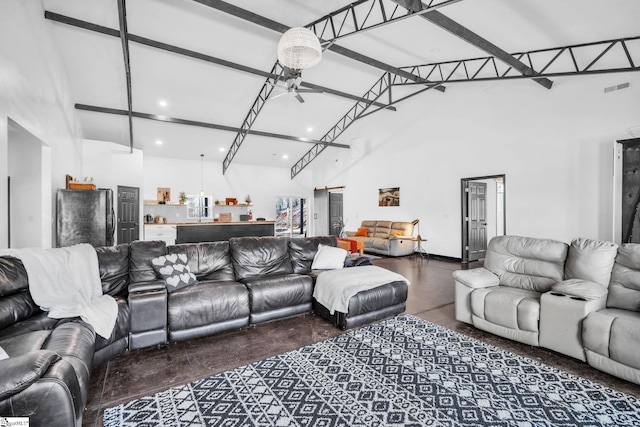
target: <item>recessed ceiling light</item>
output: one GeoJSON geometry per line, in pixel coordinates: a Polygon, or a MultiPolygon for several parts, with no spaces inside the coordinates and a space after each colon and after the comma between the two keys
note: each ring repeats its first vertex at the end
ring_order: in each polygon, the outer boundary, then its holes
{"type": "Polygon", "coordinates": [[[166,100],[162,99],[158,101],[158,105],[162,107],[166,107],[168,104],[166,100]]]}
{"type": "Polygon", "coordinates": [[[163,141],[158,139],[157,141],[156,139],[155,143],[158,145],[162,145],[163,143],[163,141]]]}
{"type": "Polygon", "coordinates": [[[220,152],[224,152],[225,150],[225,148],[224,147],[220,147],[219,150],[220,152]]]}
{"type": "Polygon", "coordinates": [[[311,132],[313,131],[313,127],[307,127],[306,131],[310,133],[311,132]]]}
{"type": "Polygon", "coordinates": [[[288,159],[289,156],[286,154],[285,154],[281,157],[284,159],[288,159]]]}

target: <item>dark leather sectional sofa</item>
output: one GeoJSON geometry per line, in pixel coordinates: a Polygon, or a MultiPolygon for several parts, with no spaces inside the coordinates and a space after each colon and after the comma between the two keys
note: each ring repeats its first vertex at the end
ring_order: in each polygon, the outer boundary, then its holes
{"type": "MultiPolygon", "coordinates": [[[[119,310],[115,328],[109,340],[96,335],[92,327],[78,318],[66,319],[51,319],[30,298],[27,274],[19,259],[0,256],[0,347],[10,356],[0,361],[0,416],[29,416],[31,426],[80,426],[87,397],[91,370],[123,352],[212,334],[311,311],[313,307],[314,274],[311,265],[319,244],[338,246],[334,236],[307,238],[244,237],[222,242],[195,243],[167,246],[162,241],[140,241],[114,246],[96,248],[104,293],[117,299],[119,310]],[[150,262],[156,256],[186,253],[189,267],[199,281],[195,284],[169,293],[164,279],[159,279],[150,262]]],[[[391,314],[386,306],[379,308],[378,319],[404,311],[404,305],[389,301],[397,309],[391,314]]],[[[368,313],[362,321],[371,321],[377,315],[368,313]]],[[[366,305],[366,294],[359,303],[366,305]]]]}

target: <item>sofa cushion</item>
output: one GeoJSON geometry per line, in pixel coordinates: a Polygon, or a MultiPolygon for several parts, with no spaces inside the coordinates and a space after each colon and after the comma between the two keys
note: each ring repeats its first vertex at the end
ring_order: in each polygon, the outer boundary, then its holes
{"type": "Polygon", "coordinates": [[[0,259],[0,297],[17,293],[28,288],[28,278],[27,273],[20,259],[8,256],[2,256],[0,259]]]}
{"type": "Polygon", "coordinates": [[[166,281],[167,285],[167,292],[173,292],[184,287],[194,285],[197,281],[196,276],[192,273],[187,263],[187,256],[184,254],[168,254],[152,259],[151,262],[152,266],[156,273],[166,281]]]}
{"type": "Polygon", "coordinates": [[[614,266],[612,271],[607,302],[607,307],[629,310],[640,312],[640,244],[629,243],[619,246],[614,266]]]}
{"type": "Polygon", "coordinates": [[[25,389],[42,377],[52,364],[61,359],[55,352],[43,350],[38,350],[14,357],[8,358],[0,363],[0,400],[3,400],[25,389]]]}
{"type": "Polygon", "coordinates": [[[313,291],[313,280],[309,275],[288,274],[285,275],[249,278],[244,282],[249,292],[250,305],[252,314],[259,313],[263,313],[284,308],[297,306],[303,304],[311,304],[313,291]]]}
{"type": "Polygon", "coordinates": [[[582,238],[575,238],[571,243],[569,247],[565,265],[564,275],[565,279],[580,279],[594,282],[606,288],[609,284],[612,269],[617,252],[618,245],[612,242],[582,238]]]}
{"type": "Polygon", "coordinates": [[[390,237],[397,236],[412,236],[414,227],[412,222],[406,222],[402,221],[400,222],[392,222],[391,228],[390,237]]]}
{"type": "Polygon", "coordinates": [[[135,241],[130,243],[130,283],[156,280],[158,278],[156,273],[151,264],[152,259],[166,254],[166,243],[163,241],[135,241]]]}
{"type": "Polygon", "coordinates": [[[607,289],[599,284],[594,282],[580,279],[567,279],[552,286],[552,291],[577,298],[588,300],[595,300],[604,297],[607,293],[607,289]]]}
{"type": "Polygon", "coordinates": [[[216,242],[209,242],[182,244],[167,246],[167,254],[185,254],[187,257],[187,264],[190,268],[191,272],[196,276],[199,281],[212,280],[220,280],[225,281],[234,280],[233,268],[230,257],[228,241],[220,241],[216,242]]]}
{"type": "Polygon", "coordinates": [[[388,238],[390,235],[392,227],[392,221],[376,221],[375,229],[374,229],[372,234],[370,231],[369,235],[373,237],[384,238],[388,238]]]}
{"type": "Polygon", "coordinates": [[[638,342],[640,342],[640,313],[618,309],[604,309],[589,314],[583,321],[583,342],[586,349],[602,355],[622,364],[640,370],[640,352],[638,352],[638,342]]]}
{"type": "Polygon", "coordinates": [[[505,327],[510,329],[534,332],[538,331],[540,308],[540,293],[534,291],[509,287],[500,286],[495,287],[475,289],[471,294],[471,308],[472,314],[491,323],[505,327]]]}
{"type": "Polygon", "coordinates": [[[338,247],[329,246],[320,244],[312,262],[311,269],[314,270],[323,270],[340,269],[344,267],[345,260],[348,253],[346,250],[338,247]]]}
{"type": "Polygon", "coordinates": [[[280,238],[267,236],[268,237],[234,237],[229,240],[231,258],[236,278],[236,280],[243,280],[248,278],[274,275],[291,274],[293,270],[289,256],[288,245],[288,240],[280,238]]]}
{"type": "Polygon", "coordinates": [[[355,236],[359,236],[364,237],[368,236],[369,229],[366,227],[359,227],[355,233],[355,236]]]}
{"type": "Polygon", "coordinates": [[[232,281],[205,281],[174,292],[168,296],[168,307],[167,320],[170,331],[185,330],[241,318],[249,316],[249,300],[247,288],[242,284],[232,281]]]}
{"type": "Polygon", "coordinates": [[[100,276],[102,285],[103,293],[115,297],[126,297],[128,293],[129,275],[129,244],[120,244],[116,246],[106,246],[96,247],[96,252],[98,259],[100,276]]]}
{"type": "Polygon", "coordinates": [[[301,274],[309,274],[311,271],[311,264],[312,264],[319,245],[321,244],[329,246],[337,246],[337,238],[334,236],[315,236],[313,237],[299,237],[291,238],[288,243],[289,247],[289,254],[293,271],[294,273],[301,274]]]}
{"type": "Polygon", "coordinates": [[[568,248],[566,243],[553,240],[518,236],[496,236],[490,240],[487,250],[484,267],[499,277],[501,286],[506,286],[542,292],[548,291],[553,284],[563,280],[564,266],[568,248]]]}

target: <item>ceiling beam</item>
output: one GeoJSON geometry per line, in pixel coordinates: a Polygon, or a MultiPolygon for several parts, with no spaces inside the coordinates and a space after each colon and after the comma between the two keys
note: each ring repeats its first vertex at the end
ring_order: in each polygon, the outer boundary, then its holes
{"type": "MultiPolygon", "coordinates": [[[[240,128],[217,124],[184,119],[132,111],[132,117],[163,122],[183,125],[200,127],[237,133],[243,131],[240,128]]],[[[325,144],[327,143],[319,140],[307,138],[256,130],[249,130],[245,132],[251,135],[281,139],[304,143],[315,144],[320,143],[325,144]]],[[[74,107],[78,110],[117,115],[122,115],[126,116],[129,114],[127,110],[117,109],[76,103],[74,107]]],[[[335,148],[350,149],[349,145],[333,143],[329,144],[335,148]]]]}
{"type": "MultiPolygon", "coordinates": [[[[465,41],[499,59],[526,76],[533,76],[534,72],[531,68],[494,44],[436,10],[421,15],[421,17],[426,20],[449,32],[465,41]]],[[[394,2],[410,10],[417,12],[428,6],[417,0],[391,0],[394,2]]],[[[552,86],[553,82],[546,78],[533,78],[533,80],[549,90],[552,86]]]]}
{"type": "MultiPolygon", "coordinates": [[[[251,74],[267,78],[278,79],[277,75],[257,69],[191,50],[128,33],[127,36],[129,41],[187,57],[207,62],[251,74]]],[[[120,32],[117,30],[45,10],[45,18],[60,23],[114,37],[120,37],[120,32]]],[[[303,81],[300,85],[308,88],[321,90],[326,93],[341,97],[355,101],[363,101],[364,99],[355,95],[308,82],[303,81]]],[[[384,103],[377,103],[377,107],[385,107],[384,103]]],[[[395,107],[388,107],[393,111],[395,111],[395,107]]]]}
{"type": "Polygon", "coordinates": [[[120,29],[119,34],[122,46],[126,79],[128,113],[129,135],[129,140],[130,152],[133,152],[133,147],[134,143],[133,138],[133,128],[132,111],[133,107],[132,102],[132,93],[131,74],[130,59],[128,39],[128,35],[126,13],[126,5],[125,0],[118,0],[118,5],[119,25],[120,29]]]}
{"type": "Polygon", "coordinates": [[[430,0],[424,9],[416,12],[399,6],[390,0],[359,0],[332,12],[305,26],[315,33],[317,37],[330,43],[343,38],[358,34],[409,18],[462,1],[463,0],[430,0]]]}
{"type": "MultiPolygon", "coordinates": [[[[526,59],[533,71],[533,75],[524,75],[518,72],[514,72],[512,67],[501,67],[496,58],[492,56],[450,61],[406,67],[409,71],[439,83],[448,83],[518,79],[542,77],[553,77],[640,71],[640,55],[628,47],[629,43],[637,45],[640,40],[640,36],[631,37],[601,41],[521,52],[510,54],[518,60],[526,59]],[[576,58],[582,59],[579,64],[576,58]]],[[[393,85],[405,85],[412,84],[403,80],[399,82],[394,81],[393,85]]]]}
{"type": "MultiPolygon", "coordinates": [[[[356,103],[326,134],[321,138],[321,142],[317,143],[294,164],[291,169],[291,176],[292,180],[298,174],[316,158],[352,124],[357,120],[380,110],[371,111],[372,102],[366,103],[356,103]]],[[[380,79],[375,83],[363,97],[372,100],[380,98],[386,93],[390,92],[394,81],[406,81],[406,80],[390,73],[384,73],[380,79]]],[[[424,88],[422,84],[412,83],[420,89],[410,95],[404,97],[393,102],[391,93],[389,99],[389,103],[396,103],[409,98],[430,89],[435,89],[439,84],[433,84],[424,88]]]]}
{"type": "MultiPolygon", "coordinates": [[[[236,17],[272,30],[281,33],[286,32],[290,27],[236,6],[221,0],[193,0],[193,1],[236,17]]],[[[424,81],[419,77],[411,74],[401,69],[382,62],[356,52],[334,44],[329,44],[327,49],[357,61],[397,75],[416,82],[424,81]]]]}

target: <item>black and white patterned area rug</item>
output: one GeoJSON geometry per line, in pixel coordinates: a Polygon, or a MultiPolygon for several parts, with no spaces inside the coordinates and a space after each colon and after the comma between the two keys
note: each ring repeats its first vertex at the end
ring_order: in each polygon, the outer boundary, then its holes
{"type": "Polygon", "coordinates": [[[105,410],[103,426],[405,426],[503,426],[526,427],[554,426],[640,426],[640,401],[633,397],[489,345],[409,315],[405,315],[361,328],[327,340],[105,410]]]}

